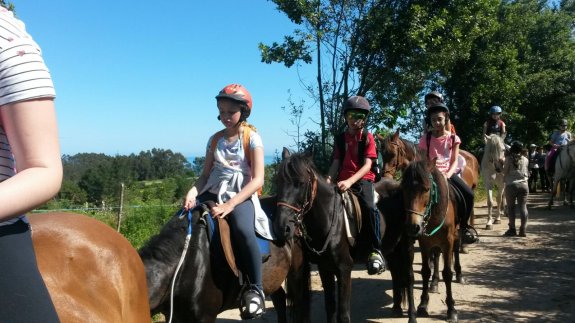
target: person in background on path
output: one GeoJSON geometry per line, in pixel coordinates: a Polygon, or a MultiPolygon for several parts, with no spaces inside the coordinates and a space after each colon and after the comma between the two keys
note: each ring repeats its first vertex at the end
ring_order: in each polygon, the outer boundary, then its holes
{"type": "MultiPolygon", "coordinates": [[[[543,146],[539,146],[537,149],[538,154],[538,158],[537,159],[539,175],[541,187],[541,191],[544,192],[549,192],[550,185],[547,176],[545,169],[545,162],[547,155],[548,148],[546,151],[543,146]]],[[[549,145],[545,145],[548,146],[549,148],[549,145]]]]}
{"type": "Polygon", "coordinates": [[[502,108],[498,106],[492,106],[490,109],[490,116],[483,126],[484,142],[486,142],[488,137],[492,134],[496,134],[505,140],[506,134],[506,126],[505,121],[501,120],[502,108]]]}
{"type": "Polygon", "coordinates": [[[373,183],[376,175],[371,171],[373,162],[377,157],[374,136],[364,128],[371,108],[369,103],[363,96],[352,96],[344,103],[343,110],[347,125],[345,132],[337,136],[333,157],[333,161],[328,172],[327,181],[332,183],[332,178],[336,179],[335,183],[341,192],[350,190],[357,196],[361,206],[363,217],[370,225],[365,225],[363,229],[371,230],[368,234],[372,249],[367,261],[368,275],[380,274],[386,270],[386,264],[380,250],[381,246],[382,233],[380,227],[383,220],[375,204],[375,195],[373,183]]]}
{"type": "Polygon", "coordinates": [[[528,168],[529,161],[526,157],[522,142],[515,141],[511,144],[510,155],[506,158],[503,171],[505,184],[505,196],[508,210],[509,226],[508,230],[504,234],[504,236],[516,236],[525,237],[528,217],[527,202],[527,198],[529,193],[528,182],[529,173],[528,168]],[[518,208],[521,222],[519,232],[517,235],[515,223],[516,215],[516,208],[518,208]]]}
{"type": "Polygon", "coordinates": [[[198,202],[213,201],[217,203],[211,210],[212,217],[228,219],[233,247],[237,253],[238,267],[246,275],[247,286],[240,298],[240,312],[242,319],[251,319],[261,316],[265,311],[265,297],[263,292],[261,256],[256,235],[256,219],[261,210],[257,194],[264,181],[264,153],[262,139],[253,126],[246,122],[251,113],[253,103],[251,94],[240,84],[231,84],[224,87],[216,97],[219,119],[225,128],[212,136],[208,142],[204,167],[200,177],[186,195],[183,207],[186,211],[194,208],[198,202]],[[244,142],[249,143],[245,149],[244,142]]]}
{"type": "Polygon", "coordinates": [[[536,193],[537,183],[539,172],[539,166],[538,162],[539,156],[537,150],[537,146],[534,144],[530,144],[528,152],[528,156],[529,163],[528,168],[530,173],[528,183],[529,193],[536,193]]]}
{"type": "Polygon", "coordinates": [[[23,23],[15,17],[13,13],[4,7],[0,7],[0,75],[0,275],[0,322],[60,322],[57,313],[45,284],[38,269],[31,234],[31,229],[25,213],[43,204],[57,194],[61,186],[63,172],[58,137],[58,132],[54,102],[55,93],[50,73],[43,59],[41,49],[26,31],[23,23]]]}

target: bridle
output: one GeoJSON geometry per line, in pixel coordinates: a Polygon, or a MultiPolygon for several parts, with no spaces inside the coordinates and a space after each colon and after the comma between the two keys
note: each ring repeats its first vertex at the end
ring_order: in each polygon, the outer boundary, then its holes
{"type": "Polygon", "coordinates": [[[284,201],[279,201],[275,204],[279,207],[281,206],[286,207],[294,211],[295,219],[295,225],[299,230],[298,236],[300,236],[308,249],[319,257],[325,252],[331,240],[332,235],[332,231],[335,227],[338,218],[335,211],[337,204],[337,199],[334,197],[334,208],[332,211],[333,216],[329,230],[326,236],[326,239],[321,250],[314,249],[310,244],[311,238],[307,233],[307,230],[304,224],[303,218],[306,213],[310,211],[316,198],[317,194],[318,179],[312,171],[310,171],[310,179],[306,186],[305,196],[310,197],[303,202],[300,206],[296,206],[284,201]]]}
{"type": "MultiPolygon", "coordinates": [[[[429,223],[431,216],[431,211],[432,207],[438,203],[439,195],[439,190],[437,184],[434,179],[431,173],[428,175],[432,185],[431,186],[429,196],[429,200],[423,213],[419,212],[415,210],[411,209],[406,210],[406,211],[417,215],[422,217],[423,228],[422,231],[423,231],[422,235],[428,237],[433,235],[443,226],[446,217],[444,213],[441,223],[437,226],[429,233],[427,233],[427,227],[429,223]]],[[[448,196],[447,198],[449,201],[449,189],[447,192],[448,196]]],[[[446,206],[449,207],[449,202],[446,206]]]]}
{"type": "MultiPolygon", "coordinates": [[[[397,153],[395,157],[395,162],[388,168],[386,163],[383,175],[390,174],[390,178],[394,178],[393,177],[397,172],[400,167],[400,160],[405,160],[407,155],[406,149],[406,145],[400,138],[399,141],[404,145],[401,145],[397,142],[393,141],[388,137],[384,140],[390,143],[389,144],[393,145],[397,147],[397,153]]],[[[414,151],[414,159],[417,159],[417,150],[413,145],[414,151]]]]}
{"type": "Polygon", "coordinates": [[[300,224],[303,219],[303,214],[307,213],[311,209],[316,197],[317,193],[317,177],[310,171],[310,179],[306,186],[306,194],[305,192],[306,198],[309,194],[309,199],[306,199],[302,205],[298,207],[283,201],[279,201],[275,204],[278,206],[284,206],[294,211],[296,215],[296,224],[300,224]]]}

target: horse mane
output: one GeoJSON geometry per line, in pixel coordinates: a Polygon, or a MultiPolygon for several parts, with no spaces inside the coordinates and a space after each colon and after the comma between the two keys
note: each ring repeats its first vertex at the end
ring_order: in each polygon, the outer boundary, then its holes
{"type": "Polygon", "coordinates": [[[164,225],[159,233],[148,240],[138,251],[142,259],[155,259],[161,262],[169,263],[175,259],[178,259],[181,255],[181,251],[183,248],[184,242],[184,238],[187,233],[187,222],[185,217],[181,219],[176,215],[175,215],[164,225]]]}
{"type": "MultiPolygon", "coordinates": [[[[426,159],[412,161],[404,172],[402,182],[403,189],[410,189],[403,186],[403,183],[411,183],[423,185],[423,183],[427,183],[430,172],[438,188],[439,192],[449,192],[450,198],[453,198],[446,180],[444,178],[443,174],[434,166],[428,171],[428,164],[433,162],[426,159]]],[[[437,205],[439,210],[446,210],[448,201],[447,194],[442,194],[437,205]]]]}
{"type": "Polygon", "coordinates": [[[277,179],[281,182],[293,183],[298,182],[302,182],[302,179],[309,177],[309,173],[310,169],[316,176],[321,176],[318,171],[309,155],[302,153],[294,153],[288,158],[282,160],[278,167],[277,172],[277,179]]]}
{"type": "Polygon", "coordinates": [[[499,136],[495,134],[493,134],[488,137],[485,145],[484,158],[488,158],[488,157],[492,159],[495,158],[499,158],[499,156],[495,155],[497,152],[496,148],[504,146],[503,139],[499,136]]]}

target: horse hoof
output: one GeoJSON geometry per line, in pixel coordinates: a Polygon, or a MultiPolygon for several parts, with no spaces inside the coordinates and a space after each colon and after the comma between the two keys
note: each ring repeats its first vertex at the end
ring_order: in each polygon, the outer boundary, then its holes
{"type": "Polygon", "coordinates": [[[467,278],[462,275],[457,275],[456,278],[456,282],[460,284],[465,285],[468,283],[467,278]]]}
{"type": "Polygon", "coordinates": [[[496,220],[492,223],[496,224],[500,224],[501,222],[501,220],[499,219],[496,220]]]}
{"type": "Polygon", "coordinates": [[[429,314],[426,308],[419,307],[417,311],[417,316],[420,317],[429,317],[429,314]]]}
{"type": "Polygon", "coordinates": [[[491,224],[487,224],[485,228],[487,230],[492,230],[493,228],[491,224]]]}
{"type": "Polygon", "coordinates": [[[463,244],[460,249],[460,253],[464,254],[468,254],[469,252],[467,248],[467,246],[466,248],[463,244]]]}
{"type": "Polygon", "coordinates": [[[417,323],[417,321],[415,317],[410,317],[408,321],[408,323],[417,323]]]}
{"type": "Polygon", "coordinates": [[[456,310],[454,310],[450,313],[448,313],[448,315],[447,322],[451,323],[455,323],[458,322],[458,314],[456,310]]]}
{"type": "Polygon", "coordinates": [[[392,316],[398,318],[403,316],[403,311],[401,307],[395,307],[395,305],[392,309],[392,316]]]}
{"type": "Polygon", "coordinates": [[[438,286],[438,284],[436,284],[432,283],[431,285],[430,283],[429,289],[429,293],[439,293],[438,286]]]}

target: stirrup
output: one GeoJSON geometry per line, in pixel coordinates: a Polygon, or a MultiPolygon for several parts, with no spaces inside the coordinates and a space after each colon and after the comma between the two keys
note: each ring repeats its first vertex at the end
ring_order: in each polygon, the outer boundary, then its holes
{"type": "Polygon", "coordinates": [[[381,255],[382,254],[378,251],[374,251],[369,255],[367,265],[368,274],[371,275],[381,274],[382,273],[386,270],[385,261],[381,255]]]}
{"type": "Polygon", "coordinates": [[[475,243],[479,241],[479,236],[477,232],[473,226],[469,225],[464,228],[463,229],[463,237],[462,242],[465,244],[471,244],[475,243]]]}
{"type": "Polygon", "coordinates": [[[240,304],[240,316],[242,320],[247,320],[257,318],[261,316],[265,313],[265,298],[263,292],[256,287],[252,286],[244,292],[241,297],[240,304]]]}

